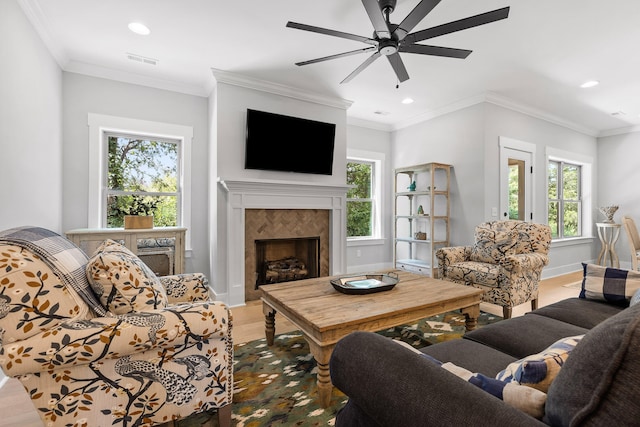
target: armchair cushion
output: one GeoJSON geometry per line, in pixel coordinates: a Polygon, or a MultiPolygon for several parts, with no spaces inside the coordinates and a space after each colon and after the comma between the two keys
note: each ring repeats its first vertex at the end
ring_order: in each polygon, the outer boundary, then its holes
{"type": "Polygon", "coordinates": [[[166,307],[168,303],[167,295],[163,286],[154,273],[135,255],[126,247],[110,239],[101,244],[89,261],[86,267],[86,273],[92,288],[103,306],[112,313],[119,314],[152,310],[166,307]]]}
{"type": "Polygon", "coordinates": [[[457,281],[461,283],[481,283],[486,286],[494,287],[499,285],[499,283],[501,268],[499,264],[470,261],[451,264],[446,270],[446,276],[448,280],[457,281]]]}
{"type": "Polygon", "coordinates": [[[167,294],[169,304],[174,304],[180,302],[187,302],[206,301],[210,299],[208,281],[205,275],[201,273],[187,273],[175,275],[158,277],[167,294]]]}
{"type": "Polygon", "coordinates": [[[479,228],[476,230],[475,241],[470,256],[471,261],[496,264],[509,255],[516,254],[515,249],[518,237],[518,233],[513,231],[500,232],[479,228]]]}

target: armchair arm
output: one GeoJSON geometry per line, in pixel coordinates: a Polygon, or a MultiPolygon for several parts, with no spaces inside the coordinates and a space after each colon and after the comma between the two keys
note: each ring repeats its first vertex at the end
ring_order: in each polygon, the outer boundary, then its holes
{"type": "Polygon", "coordinates": [[[333,384],[349,397],[348,405],[337,415],[336,427],[351,425],[404,426],[408,427],[466,425],[519,426],[540,426],[545,425],[534,418],[508,405],[499,399],[438,366],[434,363],[378,334],[366,332],[354,332],[338,342],[332,354],[330,362],[330,372],[333,384]]]}
{"type": "Polygon", "coordinates": [[[231,334],[231,314],[227,306],[220,302],[199,302],[171,306],[164,309],[145,312],[134,312],[123,315],[66,322],[32,337],[4,346],[0,350],[0,366],[8,376],[55,370],[63,367],[88,364],[106,358],[119,358],[126,355],[154,349],[175,351],[212,339],[226,339],[231,334]]]}
{"type": "Polygon", "coordinates": [[[472,248],[471,246],[455,246],[453,247],[449,247],[441,248],[436,251],[436,256],[438,260],[439,278],[445,278],[445,271],[448,266],[452,264],[469,260],[472,248]]]}
{"type": "Polygon", "coordinates": [[[160,281],[167,293],[169,304],[184,302],[207,301],[211,299],[209,291],[208,281],[205,275],[201,273],[189,273],[159,277],[160,281]]]}
{"type": "Polygon", "coordinates": [[[549,263],[549,259],[547,255],[533,252],[532,253],[513,255],[507,256],[500,261],[500,265],[511,274],[521,275],[523,271],[533,271],[540,270],[549,263]]]}

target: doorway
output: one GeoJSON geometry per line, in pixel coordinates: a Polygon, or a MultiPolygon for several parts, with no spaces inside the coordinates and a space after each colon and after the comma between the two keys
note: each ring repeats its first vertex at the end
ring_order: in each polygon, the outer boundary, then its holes
{"type": "Polygon", "coordinates": [[[514,220],[533,221],[533,178],[534,174],[533,161],[535,150],[535,145],[507,138],[500,137],[500,217],[504,220],[510,219],[514,220]]]}

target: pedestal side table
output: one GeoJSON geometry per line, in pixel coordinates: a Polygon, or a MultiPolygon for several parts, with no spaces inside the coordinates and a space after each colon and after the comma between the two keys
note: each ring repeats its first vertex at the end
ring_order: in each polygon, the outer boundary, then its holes
{"type": "Polygon", "coordinates": [[[607,266],[607,259],[608,257],[612,268],[620,268],[619,259],[615,250],[615,245],[619,237],[621,226],[621,224],[611,223],[596,223],[598,234],[602,247],[598,257],[597,263],[603,266],[607,266]]]}

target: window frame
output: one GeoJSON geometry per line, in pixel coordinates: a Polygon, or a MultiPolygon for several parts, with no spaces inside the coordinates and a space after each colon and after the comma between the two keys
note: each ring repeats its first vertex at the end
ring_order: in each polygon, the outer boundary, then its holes
{"type": "MultiPolygon", "coordinates": [[[[383,215],[383,180],[385,155],[381,153],[363,150],[347,149],[347,163],[366,163],[372,165],[371,192],[371,199],[353,199],[359,201],[365,201],[370,200],[372,203],[372,236],[359,236],[347,237],[347,246],[356,246],[362,244],[382,244],[384,233],[382,217],[383,215]]],[[[346,198],[346,203],[352,199],[346,198]]]]}
{"type": "MultiPolygon", "coordinates": [[[[575,153],[548,147],[546,151],[545,174],[546,181],[545,184],[546,192],[545,196],[546,202],[546,213],[545,217],[548,224],[550,202],[552,201],[549,196],[549,163],[554,162],[558,163],[560,167],[558,170],[558,197],[560,193],[562,183],[560,177],[562,173],[561,166],[564,164],[576,166],[580,166],[578,207],[579,217],[578,219],[580,236],[564,237],[560,219],[559,221],[559,236],[552,239],[553,242],[569,242],[593,237],[592,226],[592,214],[591,214],[593,202],[592,197],[592,168],[593,160],[591,157],[575,153]]],[[[558,198],[553,201],[559,201],[559,213],[561,204],[558,198]]]]}
{"type": "Polygon", "coordinates": [[[106,209],[108,153],[108,135],[118,134],[165,140],[177,141],[179,158],[178,173],[178,201],[177,226],[187,228],[185,243],[186,250],[191,250],[191,153],[193,133],[193,128],[189,126],[89,113],[88,117],[89,135],[89,191],[87,224],[89,228],[106,228],[106,209]]]}

